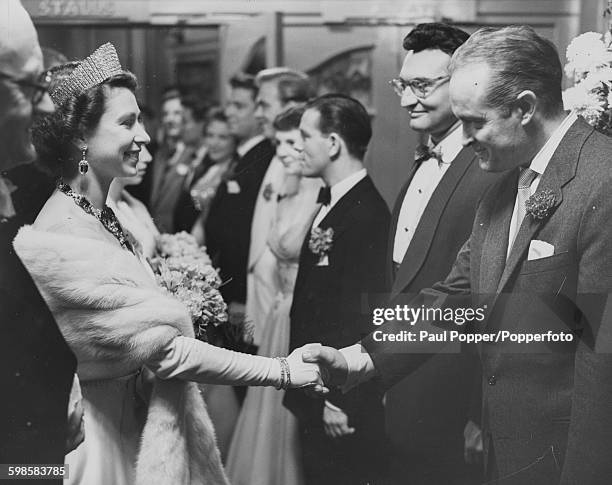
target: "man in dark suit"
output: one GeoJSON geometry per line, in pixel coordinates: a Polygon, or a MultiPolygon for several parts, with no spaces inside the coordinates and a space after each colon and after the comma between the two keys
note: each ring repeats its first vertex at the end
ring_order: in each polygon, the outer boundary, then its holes
{"type": "MultiPolygon", "coordinates": [[[[554,46],[527,27],[478,30],[455,54],[451,63],[450,95],[454,113],[463,122],[464,143],[474,147],[482,169],[506,174],[486,193],[479,205],[470,237],[458,254],[452,270],[445,280],[422,292],[412,303],[412,309],[440,307],[457,316],[470,304],[483,315],[472,319],[471,332],[458,334],[482,339],[479,346],[483,375],[483,430],[487,481],[507,484],[606,484],[612,474],[609,450],[612,445],[612,420],[608,403],[612,402],[612,319],[610,297],[612,286],[612,233],[609,222],[612,217],[611,183],[612,140],[598,133],[581,118],[564,112],[561,94],[562,69],[554,46]]],[[[439,351],[446,342],[431,343],[429,336],[451,339],[450,331],[463,329],[449,321],[433,323],[418,317],[410,326],[404,321],[392,321],[355,346],[341,351],[313,346],[303,359],[319,361],[329,375],[328,382],[342,382],[348,387],[377,374],[390,384],[418,367],[430,352],[439,351]],[[390,342],[390,336],[405,330],[416,332],[414,341],[390,342]]]]}
{"type": "MultiPolygon", "coordinates": [[[[325,183],[320,199],[323,204],[302,247],[290,318],[291,326],[290,349],[315,340],[330,345],[342,346],[369,332],[372,327],[369,311],[384,288],[384,261],[389,222],[388,208],[366,172],[362,162],[371,134],[370,120],[365,108],[354,99],[339,95],[325,95],[308,104],[300,124],[303,143],[295,148],[303,153],[303,175],[310,177],[321,177],[325,183]]],[[[382,475],[384,426],[381,393],[373,383],[345,395],[335,393],[323,399],[312,400],[298,392],[288,392],[284,403],[298,418],[300,425],[306,484],[355,484],[375,483],[382,475]]]]}
{"type": "MultiPolygon", "coordinates": [[[[401,191],[393,211],[387,256],[387,273],[391,289],[389,307],[406,302],[421,290],[444,278],[450,270],[460,247],[469,236],[478,200],[486,189],[497,176],[480,170],[473,149],[461,145],[461,125],[452,112],[448,89],[448,68],[453,52],[470,37],[466,32],[446,24],[429,23],[417,25],[404,39],[403,47],[407,51],[400,74],[392,83],[410,117],[410,127],[425,138],[424,145],[418,147],[408,180],[401,191]]],[[[477,354],[464,349],[462,353],[437,355],[387,392],[385,400],[386,430],[392,446],[391,477],[394,482],[403,484],[409,475],[412,484],[469,484],[478,482],[479,467],[466,465],[464,457],[464,430],[478,432],[479,414],[479,394],[471,392],[475,382],[480,379],[477,354]],[[451,400],[455,403],[452,409],[446,404],[451,400]],[[476,416],[469,415],[472,408],[476,416]]]]}
{"type": "Polygon", "coordinates": [[[244,317],[246,297],[248,256],[251,237],[251,228],[255,204],[263,178],[275,152],[273,145],[262,134],[261,127],[255,116],[257,89],[253,77],[242,74],[233,77],[230,81],[231,90],[226,110],[230,131],[238,140],[237,152],[240,158],[232,174],[226,182],[220,185],[206,221],[206,244],[213,261],[220,269],[221,278],[225,283],[221,288],[221,292],[227,304],[231,320],[238,321],[244,317]]]}
{"type": "MultiPolygon", "coordinates": [[[[48,308],[26,270],[12,248],[12,240],[23,222],[14,209],[10,194],[11,190],[4,178],[0,176],[0,378],[3,396],[0,402],[0,464],[64,464],[64,454],[83,440],[79,434],[83,409],[72,414],[71,424],[75,430],[68,434],[69,395],[76,366],[76,360],[63,338],[48,308]]],[[[54,107],[40,78],[43,69],[42,56],[34,27],[26,12],[17,0],[8,0],[0,8],[0,143],[3,148],[0,160],[0,172],[32,160],[36,154],[30,140],[29,129],[34,115],[53,112],[54,107]]],[[[61,483],[61,478],[53,482],[61,483]]]]}

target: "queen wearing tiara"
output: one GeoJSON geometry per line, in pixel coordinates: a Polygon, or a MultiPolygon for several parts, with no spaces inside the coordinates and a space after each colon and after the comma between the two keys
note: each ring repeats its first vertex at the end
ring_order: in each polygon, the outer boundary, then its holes
{"type": "Polygon", "coordinates": [[[69,63],[54,69],[50,91],[56,110],[33,126],[33,139],[41,161],[59,178],[57,190],[51,195],[32,226],[22,227],[13,244],[51,309],[66,340],[77,357],[85,411],[85,442],[65,458],[69,466],[69,483],[89,485],[166,485],[227,484],[215,441],[214,432],[195,382],[206,383],[298,387],[321,381],[316,367],[302,362],[299,349],[285,359],[271,359],[237,353],[212,346],[195,339],[187,308],[158,287],[148,267],[112,210],[104,204],[113,178],[135,176],[140,149],[150,140],[142,125],[135,94],[136,80],[132,74],[122,69],[113,45],[105,43],[84,61],[69,63]],[[143,375],[153,376],[142,386],[143,375]]]}

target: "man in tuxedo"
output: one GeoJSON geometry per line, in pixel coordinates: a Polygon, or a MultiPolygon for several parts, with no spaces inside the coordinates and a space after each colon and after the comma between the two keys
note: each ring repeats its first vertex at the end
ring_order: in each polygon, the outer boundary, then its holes
{"type": "MultiPolygon", "coordinates": [[[[276,209],[277,199],[284,180],[284,168],[279,159],[274,156],[266,171],[255,204],[251,233],[248,264],[247,282],[246,317],[252,324],[254,331],[254,344],[259,346],[266,322],[267,316],[280,289],[276,283],[277,278],[275,272],[277,260],[267,244],[268,239],[276,209]]],[[[263,130],[264,136],[269,140],[273,141],[275,132],[273,125],[274,120],[278,114],[292,107],[304,105],[312,97],[313,93],[310,82],[306,74],[284,67],[277,67],[260,71],[254,79],[258,87],[255,115],[263,130]]]]}
{"type": "MultiPolygon", "coordinates": [[[[369,313],[384,289],[384,268],[387,236],[389,227],[389,210],[363,166],[363,160],[371,135],[370,118],[364,107],[356,100],[342,95],[325,95],[308,104],[299,126],[303,141],[297,148],[303,155],[303,175],[310,177],[321,177],[326,185],[321,191],[319,201],[323,204],[302,247],[290,318],[290,349],[315,341],[337,346],[345,345],[371,330],[372,322],[369,313]]],[[[382,396],[374,382],[347,394],[333,393],[323,399],[312,400],[298,392],[288,392],[284,403],[299,419],[306,484],[355,484],[376,483],[382,476],[384,430],[382,396]]]]}
{"type": "Polygon", "coordinates": [[[183,107],[180,92],[175,88],[168,88],[162,97],[161,114],[162,136],[161,144],[154,157],[151,171],[151,191],[148,205],[151,214],[160,232],[173,233],[173,223],[174,205],[168,202],[167,197],[175,198],[174,194],[176,190],[174,180],[181,179],[185,176],[185,168],[193,155],[182,140],[183,114],[183,107]],[[168,183],[174,191],[170,191],[164,186],[168,183]]]}
{"type": "MultiPolygon", "coordinates": [[[[44,301],[26,270],[12,248],[12,241],[23,222],[12,205],[10,184],[0,175],[0,379],[3,395],[0,401],[0,464],[64,464],[64,454],[82,441],[81,429],[82,409],[68,410],[69,395],[76,366],[76,359],[68,347],[44,301]],[[67,418],[72,410],[70,424],[67,418]]],[[[53,112],[54,106],[47,93],[47,82],[43,71],[42,56],[34,26],[26,12],[17,0],[7,0],[0,5],[0,143],[3,148],[0,157],[0,173],[33,160],[35,155],[30,139],[30,126],[35,115],[53,112]]],[[[61,483],[61,478],[53,483],[61,483]]]]}
{"type": "MultiPolygon", "coordinates": [[[[463,122],[464,144],[473,146],[483,170],[504,173],[503,178],[489,189],[479,204],[469,240],[463,246],[447,279],[421,292],[411,304],[412,308],[442,308],[457,316],[471,304],[485,318],[472,318],[471,333],[458,334],[483,339],[479,344],[482,372],[484,448],[487,480],[507,484],[608,484],[612,469],[608,451],[612,445],[612,418],[608,409],[612,398],[611,314],[609,293],[612,288],[612,233],[609,222],[612,215],[611,172],[612,141],[572,113],[564,113],[561,93],[562,69],[554,46],[527,27],[514,26],[501,29],[481,28],[454,54],[451,64],[450,95],[454,113],[463,122]]],[[[446,343],[420,339],[420,332],[439,338],[467,327],[420,317],[409,323],[397,319],[343,352],[314,345],[303,359],[320,362],[329,376],[327,381],[341,383],[347,388],[378,374],[389,385],[420,366],[430,353],[440,351],[446,343]],[[414,341],[384,341],[403,330],[416,331],[414,341]]]]}
{"type": "Polygon", "coordinates": [[[274,154],[274,148],[271,142],[262,135],[262,129],[255,116],[257,87],[252,76],[239,73],[230,80],[231,89],[226,110],[230,131],[238,141],[237,149],[239,160],[233,173],[225,183],[220,186],[214,199],[205,225],[207,246],[213,259],[220,269],[221,278],[224,282],[221,292],[228,306],[230,320],[238,322],[244,319],[247,290],[247,268],[253,216],[256,200],[265,174],[274,154]]]}
{"type": "MultiPolygon", "coordinates": [[[[470,35],[451,25],[436,23],[418,24],[404,39],[403,46],[407,52],[398,78],[391,82],[401,101],[401,106],[408,111],[410,127],[421,135],[425,144],[418,147],[408,180],[402,189],[393,210],[386,265],[391,291],[388,306],[402,304],[447,275],[461,246],[469,236],[478,200],[497,175],[480,170],[473,149],[461,145],[462,134],[461,125],[451,110],[448,83],[450,77],[448,69],[452,54],[470,35]]],[[[408,475],[413,484],[443,483],[448,484],[477,483],[479,467],[469,467],[464,460],[464,426],[467,433],[478,433],[479,414],[479,394],[472,392],[473,384],[480,379],[477,354],[465,350],[460,354],[438,354],[387,392],[385,400],[386,431],[391,443],[392,458],[391,462],[392,478],[396,483],[404,483],[408,475]],[[446,404],[451,400],[455,403],[452,409],[446,404]]]]}

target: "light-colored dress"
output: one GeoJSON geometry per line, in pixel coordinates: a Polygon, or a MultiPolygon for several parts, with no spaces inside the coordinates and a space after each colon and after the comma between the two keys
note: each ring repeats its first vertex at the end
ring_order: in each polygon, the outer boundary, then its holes
{"type": "MultiPolygon", "coordinates": [[[[297,420],[282,404],[284,394],[270,388],[249,388],[233,437],[226,465],[226,471],[232,485],[303,485],[297,420]]],[[[279,200],[276,218],[268,240],[270,248],[278,260],[276,274],[279,292],[268,317],[258,354],[273,357],[287,355],[289,349],[290,323],[289,317],[301,248],[305,237],[320,206],[316,203],[317,193],[322,184],[319,180],[302,178],[297,194],[279,200]]]]}

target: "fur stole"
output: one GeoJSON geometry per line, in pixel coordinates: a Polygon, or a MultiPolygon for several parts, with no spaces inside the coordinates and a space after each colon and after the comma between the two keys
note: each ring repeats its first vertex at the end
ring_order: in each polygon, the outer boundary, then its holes
{"type": "MultiPolygon", "coordinates": [[[[14,246],[52,311],[67,342],[77,356],[79,377],[85,382],[91,379],[110,379],[133,372],[146,365],[147,361],[179,335],[193,336],[193,328],[186,308],[180,302],[161,290],[139,260],[129,252],[82,231],[43,232],[27,225],[21,229],[14,241],[14,246]]],[[[227,484],[216,443],[213,428],[196,384],[188,382],[155,378],[136,466],[136,485],[166,485],[227,484]]]]}

